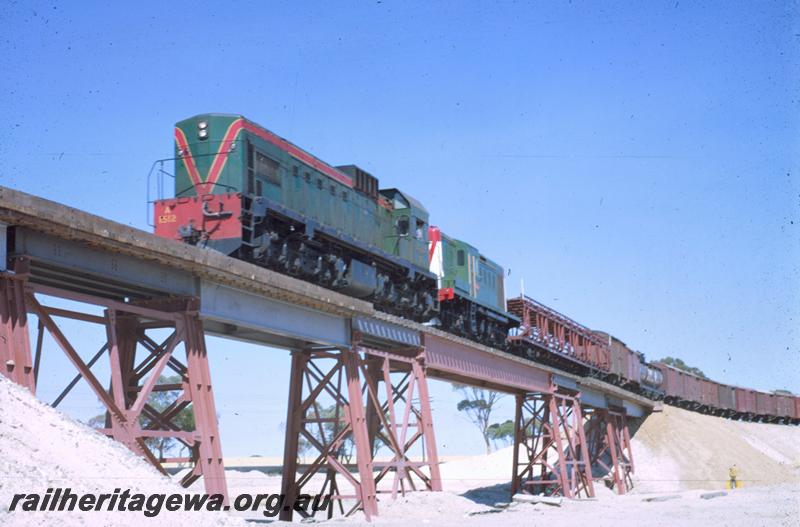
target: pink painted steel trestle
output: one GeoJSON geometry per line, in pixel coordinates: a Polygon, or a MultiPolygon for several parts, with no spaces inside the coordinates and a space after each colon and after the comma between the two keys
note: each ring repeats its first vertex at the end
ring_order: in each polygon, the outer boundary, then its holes
{"type": "Polygon", "coordinates": [[[518,492],[551,495],[561,495],[568,498],[593,497],[594,491],[589,454],[583,427],[583,421],[579,399],[574,395],[553,392],[516,395],[515,438],[513,456],[512,495],[518,492]]]}
{"type": "Polygon", "coordinates": [[[14,267],[16,272],[6,273],[0,273],[0,360],[2,360],[2,371],[5,376],[34,393],[36,389],[36,377],[30,349],[30,340],[25,302],[25,287],[27,276],[27,266],[25,260],[15,260],[14,267]]]}
{"type": "MultiPolygon", "coordinates": [[[[287,420],[282,491],[290,502],[303,493],[331,494],[339,513],[347,515],[361,509],[368,519],[377,514],[378,495],[386,493],[392,498],[413,490],[442,490],[422,348],[404,348],[381,350],[360,345],[358,334],[354,332],[352,348],[308,348],[293,353],[290,390],[287,420]],[[309,462],[300,464],[301,456],[309,462]]],[[[292,511],[282,511],[280,519],[291,520],[292,511]]],[[[334,514],[334,506],[327,510],[328,518],[334,514]]]]}
{"type": "Polygon", "coordinates": [[[634,472],[633,456],[627,419],[624,409],[598,409],[588,408],[585,412],[586,421],[585,430],[591,463],[602,476],[608,486],[615,489],[619,495],[624,494],[633,488],[632,476],[634,472]]]}
{"type": "Polygon", "coordinates": [[[632,478],[634,467],[627,416],[623,408],[606,408],[582,407],[579,393],[553,389],[551,393],[517,394],[513,460],[512,493],[522,492],[535,494],[558,495],[569,498],[594,497],[594,481],[602,480],[619,494],[624,494],[633,488],[632,478]]]}
{"type": "Polygon", "coordinates": [[[128,303],[27,282],[26,261],[14,261],[14,273],[0,273],[0,308],[2,312],[2,339],[14,345],[0,346],[0,353],[6,365],[6,376],[35,392],[36,378],[42,359],[43,335],[47,332],[79,372],[54,402],[56,406],[82,378],[106,408],[106,427],[100,430],[145,458],[162,471],[161,462],[176,461],[188,463],[193,468],[181,481],[186,487],[203,476],[206,493],[227,495],[224,469],[203,329],[194,299],[170,299],[136,303],[128,303]],[[105,326],[106,340],[90,361],[86,362],[61,329],[58,317],[105,326]],[[186,458],[159,459],[148,445],[146,438],[172,437],[188,448],[189,454],[186,458]],[[105,308],[103,316],[48,306],[36,295],[44,295],[105,308]],[[180,391],[179,397],[165,409],[156,409],[147,402],[153,391],[180,391]],[[38,318],[36,361],[32,368],[26,315],[29,311],[38,318]],[[104,353],[109,357],[111,377],[108,390],[90,368],[104,353]],[[184,430],[174,422],[175,418],[184,408],[192,411],[195,425],[193,430],[184,430]],[[168,366],[182,379],[179,385],[158,385],[158,379],[168,366]],[[171,330],[171,334],[162,342],[155,341],[147,332],[159,330],[171,330]],[[179,360],[175,351],[182,343],[186,361],[179,360]],[[143,349],[145,357],[137,363],[137,345],[143,349]]]}
{"type": "MultiPolygon", "coordinates": [[[[427,383],[428,367],[457,382],[483,382],[516,394],[516,409],[512,491],[540,493],[576,498],[594,495],[593,465],[621,494],[630,489],[633,462],[626,414],[620,409],[581,408],[580,393],[556,387],[551,374],[498,357],[493,362],[473,350],[434,336],[427,345],[377,344],[352,328],[350,347],[308,346],[293,352],[285,440],[282,491],[290,501],[302,494],[330,494],[335,505],[327,509],[328,517],[361,510],[368,519],[378,514],[378,500],[420,490],[439,491],[442,487],[427,383]]],[[[87,383],[106,409],[105,427],[100,430],[150,461],[159,471],[163,462],[181,462],[193,467],[181,482],[188,486],[202,476],[207,493],[228,495],[207,353],[198,303],[195,298],[165,298],[126,302],[29,282],[25,259],[14,259],[11,272],[0,272],[0,356],[4,375],[35,393],[45,334],[49,334],[78,372],[52,404],[56,407],[81,379],[87,383]],[[104,327],[105,336],[87,361],[58,325],[61,318],[104,327]],[[189,453],[181,458],[160,458],[146,440],[162,437],[175,438],[189,453]],[[103,308],[102,315],[48,305],[47,296],[103,308]],[[166,408],[155,408],[148,399],[158,391],[180,393],[166,408]],[[107,356],[112,377],[104,384],[91,368],[107,356]],[[192,411],[195,424],[192,430],[181,426],[176,418],[184,411],[192,411]],[[37,320],[35,352],[31,352],[28,313],[37,320]],[[178,375],[180,383],[160,384],[159,379],[166,370],[178,375]]],[[[551,335],[583,360],[600,363],[608,358],[579,326],[536,312],[538,335],[551,335]]],[[[534,310],[527,311],[524,323],[532,329],[534,310]]],[[[281,519],[291,519],[292,511],[282,511],[281,519]]]]}

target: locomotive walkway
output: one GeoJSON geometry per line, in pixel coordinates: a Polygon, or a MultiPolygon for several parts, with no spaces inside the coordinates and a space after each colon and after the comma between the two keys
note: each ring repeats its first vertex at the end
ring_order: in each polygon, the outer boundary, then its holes
{"type": "Polygon", "coordinates": [[[315,476],[324,477],[326,488],[339,500],[341,513],[361,508],[368,517],[378,513],[377,494],[398,494],[414,488],[441,490],[434,430],[427,392],[428,377],[487,387],[516,395],[517,406],[513,489],[539,491],[543,485],[568,497],[593,495],[592,463],[607,463],[618,493],[627,491],[633,466],[626,419],[645,415],[659,404],[596,379],[578,377],[428,327],[374,310],[371,304],[211,251],[173,241],[22,192],[0,187],[0,254],[0,296],[0,357],[3,374],[35,392],[44,332],[50,334],[108,410],[109,427],[102,431],[149,459],[158,468],[163,461],[190,461],[195,469],[184,478],[185,485],[203,477],[207,492],[226,492],[222,454],[204,333],[291,350],[293,358],[287,420],[283,492],[293,497],[315,476]],[[59,317],[105,326],[109,338],[91,350],[76,350],[58,326],[59,317]],[[157,459],[143,442],[144,438],[170,436],[190,447],[188,459],[157,459]],[[161,412],[146,403],[153,391],[179,388],[184,392],[177,402],[161,412]],[[104,316],[47,306],[50,298],[61,298],[104,308],[104,316]],[[297,466],[297,452],[302,439],[320,453],[311,465],[297,466]],[[97,379],[90,366],[106,354],[111,362],[111,379],[97,379]],[[194,411],[196,430],[182,430],[173,420],[186,407],[194,411]],[[159,387],[155,381],[168,368],[183,378],[181,386],[159,387]],[[355,462],[347,465],[341,457],[341,443],[350,436],[355,444],[355,462]],[[391,462],[372,461],[377,443],[389,448],[391,462]],[[37,315],[37,338],[31,347],[27,314],[37,315]],[[152,336],[152,329],[171,328],[174,332],[163,342],[152,336]],[[312,431],[335,421],[333,438],[312,431]],[[329,401],[335,408],[335,419],[318,413],[329,401]],[[182,343],[186,358],[177,358],[182,343]]]}

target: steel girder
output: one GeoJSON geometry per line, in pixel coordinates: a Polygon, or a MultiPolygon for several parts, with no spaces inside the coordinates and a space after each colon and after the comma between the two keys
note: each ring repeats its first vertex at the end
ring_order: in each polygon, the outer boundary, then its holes
{"type": "Polygon", "coordinates": [[[248,341],[259,341],[274,346],[292,349],[296,349],[308,342],[330,346],[341,346],[346,347],[350,345],[350,334],[349,319],[276,300],[235,288],[200,280],[198,284],[198,295],[201,300],[200,315],[204,321],[208,331],[227,337],[248,341]]]}

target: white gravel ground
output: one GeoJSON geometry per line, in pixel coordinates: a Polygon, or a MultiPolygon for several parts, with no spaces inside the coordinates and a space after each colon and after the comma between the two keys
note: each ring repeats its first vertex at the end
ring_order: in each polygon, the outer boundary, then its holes
{"type": "Polygon", "coordinates": [[[247,523],[223,513],[187,512],[162,512],[153,518],[144,517],[140,512],[41,512],[7,511],[15,493],[44,493],[51,487],[70,487],[74,493],[112,493],[115,488],[131,489],[132,493],[165,493],[184,492],[180,487],[126,448],[35,399],[29,392],[0,375],[0,525],[7,526],[142,526],[196,527],[227,526],[243,526],[247,523]]]}
{"type": "MultiPolygon", "coordinates": [[[[505,510],[476,505],[473,501],[450,493],[434,494],[418,493],[384,506],[380,517],[375,520],[375,524],[398,525],[427,524],[447,527],[514,526],[549,525],[608,527],[636,526],[661,527],[685,526],[690,527],[724,526],[733,527],[780,526],[800,526],[800,488],[797,484],[765,487],[753,487],[708,500],[699,498],[703,491],[698,490],[664,494],[632,494],[624,496],[605,494],[595,501],[563,501],[560,507],[538,504],[516,504],[505,510]],[[676,496],[665,501],[648,502],[643,500],[656,496],[676,496]]],[[[369,525],[362,519],[353,519],[353,525],[369,525]]]]}

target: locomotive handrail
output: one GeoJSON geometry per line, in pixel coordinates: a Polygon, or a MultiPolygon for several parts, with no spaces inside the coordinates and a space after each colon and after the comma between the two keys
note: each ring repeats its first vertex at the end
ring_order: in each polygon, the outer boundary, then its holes
{"type": "MultiPolygon", "coordinates": [[[[146,208],[146,219],[147,223],[150,227],[154,227],[152,220],[153,216],[150,208],[155,202],[163,199],[163,176],[165,175],[175,180],[175,175],[165,170],[163,166],[165,162],[175,161],[186,156],[158,159],[153,162],[147,176],[146,191],[147,195],[146,208]],[[158,176],[156,183],[156,198],[151,197],[152,185],[152,178],[155,171],[158,176]],[[158,165],[158,170],[155,169],[158,165]]],[[[226,188],[230,192],[237,192],[237,189],[233,186],[217,182],[202,182],[190,186],[174,194],[176,198],[188,191],[204,185],[218,186],[226,188]]],[[[201,154],[192,156],[193,158],[214,156],[216,154],[201,154]]],[[[203,196],[211,193],[200,194],[198,191],[198,196],[203,196]]]]}
{"type": "MultiPolygon", "coordinates": [[[[195,189],[198,187],[207,185],[224,187],[231,193],[236,193],[237,191],[236,187],[216,182],[200,182],[202,183],[195,184],[180,191],[181,192],[176,192],[176,198],[182,194],[194,188],[195,189]]],[[[211,195],[211,192],[206,192],[202,194],[198,193],[198,196],[202,196],[211,195]]]]}

